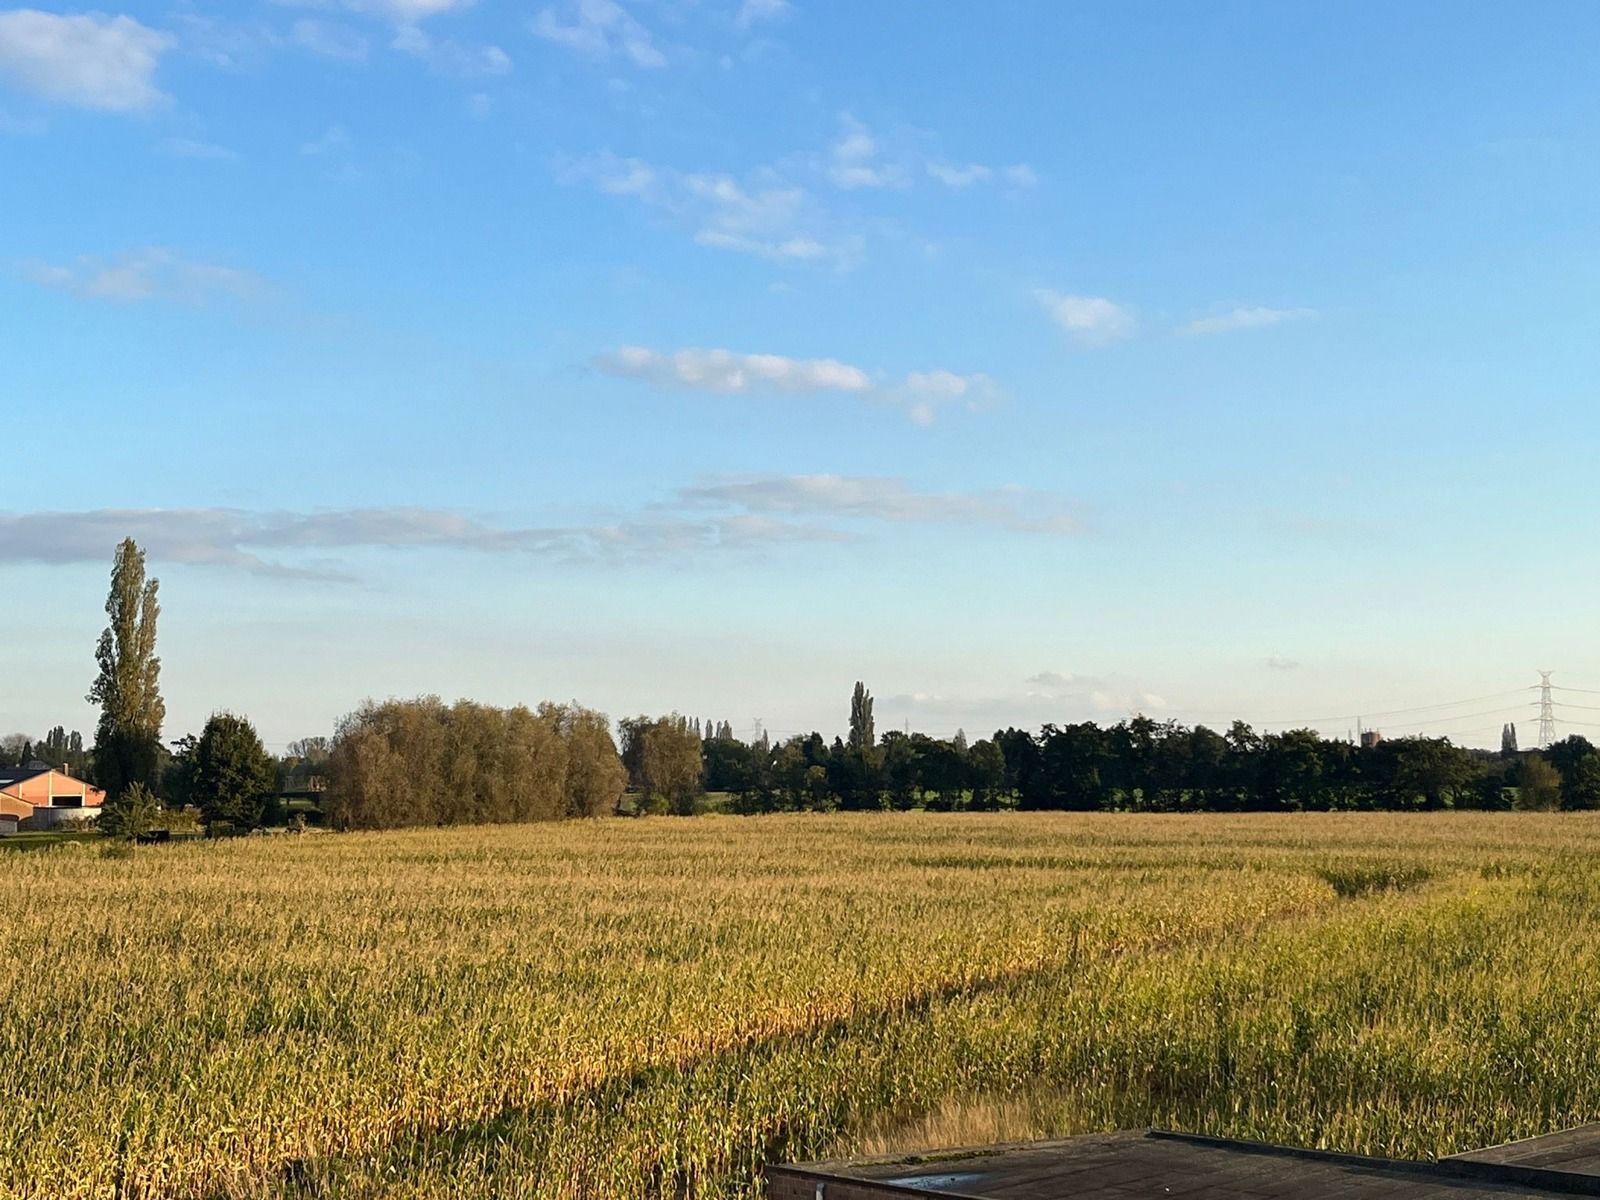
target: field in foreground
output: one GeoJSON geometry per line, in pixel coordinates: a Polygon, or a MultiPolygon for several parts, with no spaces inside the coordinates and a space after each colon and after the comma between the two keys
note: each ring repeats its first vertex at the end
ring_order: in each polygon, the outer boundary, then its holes
{"type": "Polygon", "coordinates": [[[119,859],[80,845],[0,858],[0,1113],[0,1197],[356,1197],[753,1196],[762,1162],[932,1141],[1157,1125],[1399,1156],[1444,1153],[1600,1117],[1600,817],[1521,814],[1206,816],[905,815],[637,820],[150,847],[119,859]]]}

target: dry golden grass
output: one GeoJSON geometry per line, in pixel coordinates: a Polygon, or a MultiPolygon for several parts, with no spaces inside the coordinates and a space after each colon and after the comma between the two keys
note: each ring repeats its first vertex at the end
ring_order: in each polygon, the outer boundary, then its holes
{"type": "Polygon", "coordinates": [[[0,994],[0,1197],[752,1196],[761,1162],[881,1147],[1157,1124],[1385,1153],[1437,1153],[1600,1116],[1600,818],[1514,814],[1138,817],[910,814],[626,821],[240,841],[144,850],[114,859],[85,846],[1,857],[0,994]]]}

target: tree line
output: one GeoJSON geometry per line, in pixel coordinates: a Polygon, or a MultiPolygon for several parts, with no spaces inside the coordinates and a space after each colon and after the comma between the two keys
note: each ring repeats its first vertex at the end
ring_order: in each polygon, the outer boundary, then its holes
{"type": "Polygon", "coordinates": [[[1045,725],[1037,734],[1010,726],[976,742],[893,730],[876,735],[872,694],[858,681],[851,695],[847,736],[738,739],[730,724],[669,715],[619,721],[620,749],[605,715],[575,703],[503,708],[431,697],[366,703],[342,720],[332,738],[304,738],[275,759],[249,721],[233,713],[214,713],[200,733],[165,745],[156,639],[159,582],[146,576],[144,554],[130,538],[117,549],[90,699],[101,707],[93,747],[59,726],[38,743],[13,737],[0,744],[0,764],[30,756],[87,774],[109,794],[102,827],[127,835],[188,819],[218,830],[284,823],[287,797],[312,794],[329,825],[350,829],[563,819],[617,813],[697,813],[714,793],[736,813],[812,810],[1034,810],[1192,812],[1479,808],[1600,809],[1600,751],[1577,735],[1539,752],[1519,752],[1510,726],[1498,753],[1459,748],[1444,738],[1403,738],[1358,745],[1303,729],[1264,734],[1237,720],[1226,732],[1138,715],[1106,727],[1090,722],[1045,725]]]}
{"type": "Polygon", "coordinates": [[[1138,716],[1104,727],[1091,722],[1045,726],[1037,733],[1012,727],[970,744],[962,734],[944,740],[917,733],[887,732],[870,748],[812,733],[773,745],[764,739],[750,743],[719,737],[705,742],[706,786],[729,794],[735,811],[928,809],[992,811],[1002,809],[1082,811],[1179,812],[1600,808],[1600,752],[1583,737],[1572,736],[1542,752],[1502,753],[1464,749],[1443,738],[1397,738],[1366,746],[1324,737],[1309,729],[1263,734],[1238,721],[1226,732],[1138,716]]]}

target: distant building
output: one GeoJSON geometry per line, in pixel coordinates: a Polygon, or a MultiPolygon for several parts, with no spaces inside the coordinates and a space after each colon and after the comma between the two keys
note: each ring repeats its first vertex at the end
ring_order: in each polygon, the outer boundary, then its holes
{"type": "Polygon", "coordinates": [[[98,818],[106,797],[104,791],[42,762],[35,761],[21,767],[0,768],[0,817],[13,817],[22,829],[33,830],[55,828],[75,822],[93,821],[98,818]]]}
{"type": "Polygon", "coordinates": [[[1362,730],[1360,737],[1360,744],[1363,749],[1369,749],[1378,746],[1383,740],[1383,736],[1380,730],[1362,730]]]}

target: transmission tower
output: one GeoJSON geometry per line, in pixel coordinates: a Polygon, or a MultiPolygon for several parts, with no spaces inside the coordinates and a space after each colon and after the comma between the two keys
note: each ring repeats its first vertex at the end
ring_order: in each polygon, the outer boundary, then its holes
{"type": "Polygon", "coordinates": [[[1540,670],[1541,680],[1540,715],[1539,719],[1538,746],[1541,750],[1547,749],[1555,740],[1555,722],[1550,679],[1553,671],[1540,670]]]}

